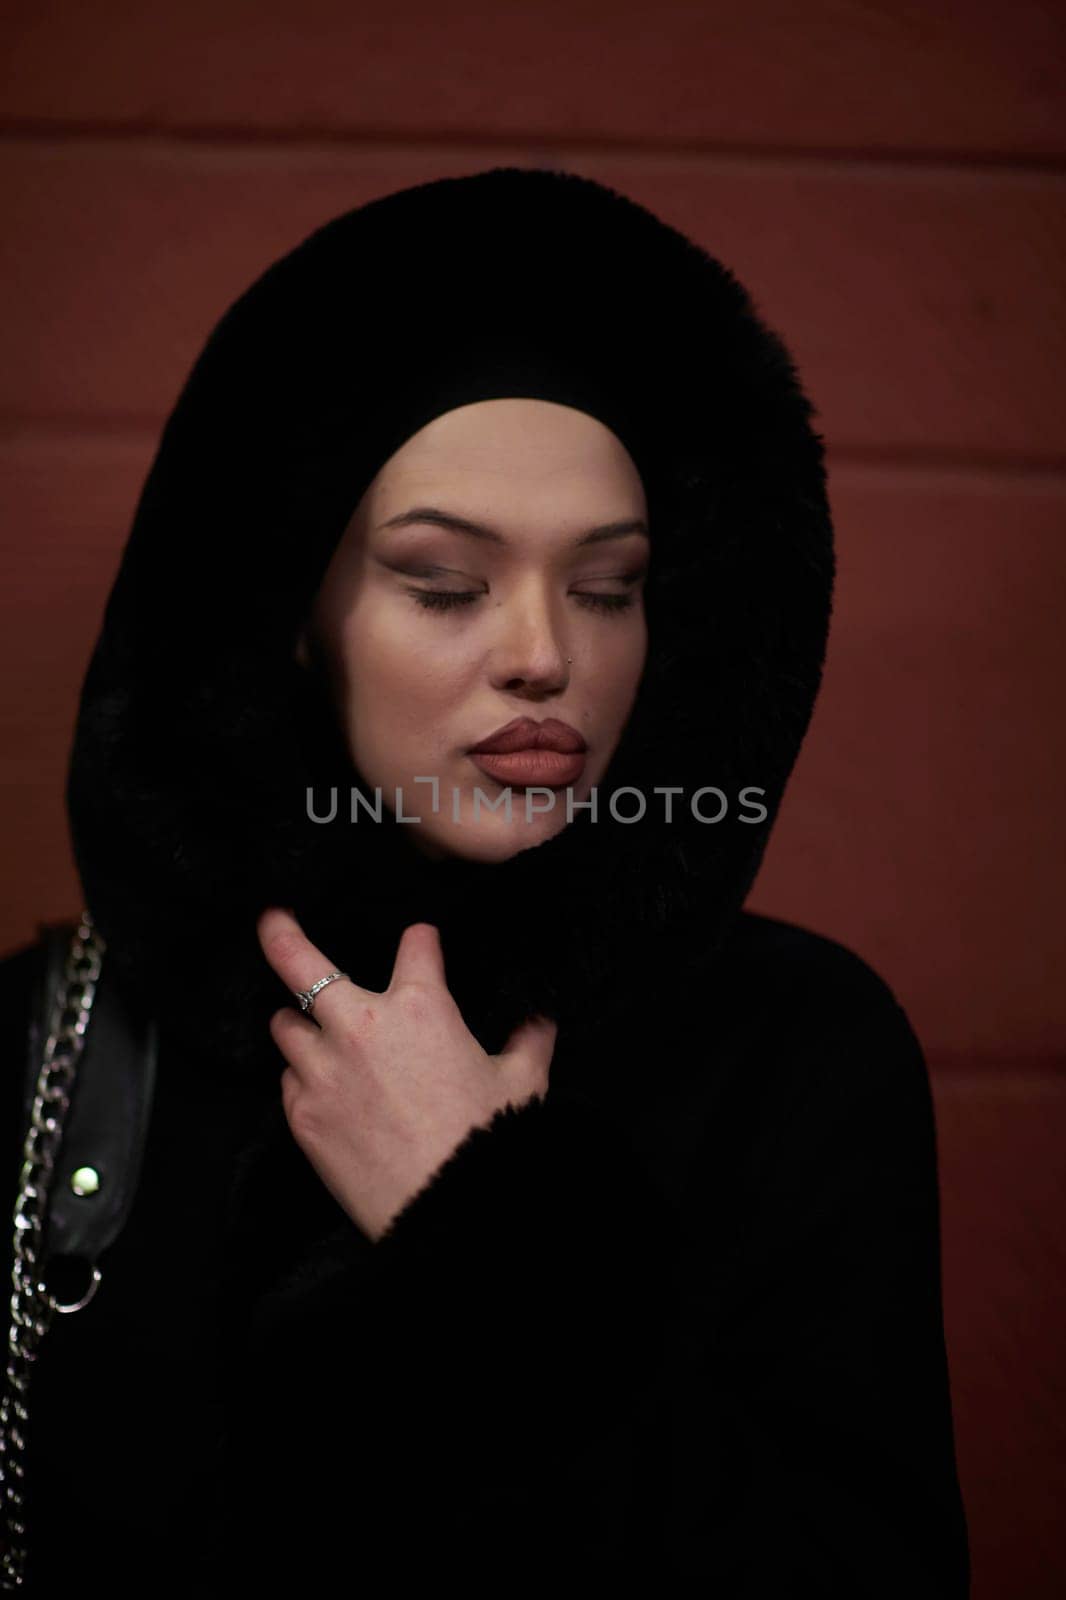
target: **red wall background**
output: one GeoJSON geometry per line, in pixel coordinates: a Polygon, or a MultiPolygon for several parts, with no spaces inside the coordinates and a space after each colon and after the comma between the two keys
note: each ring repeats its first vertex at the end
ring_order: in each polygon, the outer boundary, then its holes
{"type": "Polygon", "coordinates": [[[1064,1580],[1066,1286],[1063,1271],[1066,1009],[1062,971],[1066,529],[1066,424],[1062,409],[1066,128],[1062,5],[1031,0],[993,3],[750,0],[746,7],[662,0],[655,10],[614,0],[478,5],[449,0],[190,1],[167,8],[104,0],[80,8],[39,1],[6,6],[0,30],[0,195],[5,223],[0,282],[7,355],[0,369],[2,643],[0,824],[5,844],[0,946],[10,950],[33,938],[37,921],[80,909],[61,796],[77,695],[111,580],[163,420],[214,321],[259,271],[333,214],[406,184],[504,162],[565,165],[619,187],[701,241],[738,273],[795,352],[827,439],[841,567],[825,687],[751,905],[827,933],[856,949],[892,983],[926,1047],[936,1096],[941,1162],[946,1319],[962,1477],[971,1528],[976,1599],[1058,1596],[1064,1580]]]}

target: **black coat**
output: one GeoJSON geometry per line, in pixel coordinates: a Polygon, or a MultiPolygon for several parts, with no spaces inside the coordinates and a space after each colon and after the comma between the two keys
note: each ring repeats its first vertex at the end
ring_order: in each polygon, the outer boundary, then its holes
{"type": "MultiPolygon", "coordinates": [[[[610,1051],[626,1093],[536,1100],[475,1132],[373,1246],[326,1195],[276,1116],[266,1113],[260,1174],[223,1227],[244,1104],[220,1101],[203,1073],[165,1048],[142,1189],[92,1302],[76,1315],[56,1318],[33,1381],[30,1481],[36,1494],[33,1594],[60,1596],[78,1581],[114,1597],[159,1592],[388,1593],[387,1583],[455,1580],[478,1593],[522,1592],[523,1584],[640,1583],[646,1593],[735,1595],[964,1597],[968,1592],[967,1536],[957,1479],[942,1323],[934,1124],[922,1051],[889,989],[860,959],[835,942],[775,920],[745,913],[685,1019],[658,1017],[610,1051]],[[243,1305],[234,1365],[221,1361],[223,1306],[243,1305]]],[[[4,1060],[18,1059],[19,1007],[33,959],[29,951],[3,963],[4,1060]]]]}
{"type": "MultiPolygon", "coordinates": [[[[821,677],[834,571],[822,444],[786,350],[724,266],[626,197],[570,173],[500,169],[404,191],[335,219],[262,276],[220,320],[180,395],[144,489],[80,700],[67,800],[85,901],[107,941],[106,972],[157,1017],[162,1044],[149,1146],[133,1216],[84,1311],[56,1319],[33,1381],[34,1558],[41,1583],[98,1578],[105,1592],[356,1591],[434,1577],[495,1594],[580,1581],[722,1595],[965,1596],[969,1575],[942,1330],[934,1123],[922,1053],[889,988],[860,958],[829,939],[742,910],[810,718],[821,677]],[[428,862],[394,823],[318,826],[302,809],[308,785],[360,786],[319,681],[294,661],[294,639],[349,512],[391,449],[442,408],[495,394],[563,399],[605,418],[632,451],[647,488],[652,536],[646,674],[603,789],[638,787],[648,816],[587,816],[501,863],[428,862]],[[385,989],[402,928],[419,919],[439,926],[449,987],[483,1048],[496,1052],[521,1017],[543,1010],[560,1022],[548,1094],[474,1129],[375,1244],[337,1207],[288,1133],[268,1017],[290,997],[262,960],[254,919],[266,904],[292,906],[313,942],[365,987],[385,989]],[[688,805],[708,785],[727,797],[721,822],[688,805]],[[737,802],[753,786],[766,812],[754,826],[737,802]],[[671,820],[654,795],[661,785],[682,790],[671,820]],[[450,241],[426,275],[426,240],[450,241]]],[[[18,1066],[32,951],[3,966],[6,1059],[18,1066]]]]}

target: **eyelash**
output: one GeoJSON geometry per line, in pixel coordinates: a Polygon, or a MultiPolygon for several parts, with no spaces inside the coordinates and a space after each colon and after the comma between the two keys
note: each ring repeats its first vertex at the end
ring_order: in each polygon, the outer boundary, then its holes
{"type": "MultiPolygon", "coordinates": [[[[419,604],[428,609],[449,610],[471,603],[480,597],[478,592],[456,592],[410,589],[409,591],[419,604]]],[[[586,593],[575,596],[590,609],[600,611],[605,614],[617,614],[630,608],[635,603],[633,594],[605,595],[586,593]]]]}

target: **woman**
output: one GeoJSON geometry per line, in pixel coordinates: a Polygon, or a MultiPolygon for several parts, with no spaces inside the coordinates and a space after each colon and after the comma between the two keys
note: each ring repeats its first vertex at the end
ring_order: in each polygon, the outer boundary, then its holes
{"type": "MultiPolygon", "coordinates": [[[[33,1383],[34,1557],[43,1594],[76,1575],[111,1592],[350,1592],[449,1580],[486,1594],[581,1583],[727,1595],[965,1596],[969,1574],[942,1327],[935,1127],[921,1048],[887,984],[836,941],[742,910],[810,718],[822,670],[834,570],[822,445],[788,354],[724,266],[630,199],[565,171],[500,168],[400,191],[334,219],[267,271],[220,319],[177,402],[143,492],[82,695],[67,800],[85,898],[107,942],[108,977],[156,1017],[161,1047],[149,1142],[135,1206],[91,1304],[56,1327],[33,1383]],[[513,723],[526,753],[476,750],[513,723]]],[[[3,968],[14,1061],[36,955],[27,949],[3,968]]]]}

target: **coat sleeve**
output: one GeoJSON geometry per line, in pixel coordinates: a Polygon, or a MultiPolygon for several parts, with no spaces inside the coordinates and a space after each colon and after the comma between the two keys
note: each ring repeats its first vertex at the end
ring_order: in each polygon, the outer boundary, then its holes
{"type": "Polygon", "coordinates": [[[956,1465],[951,1398],[942,1313],[939,1194],[935,1120],[926,1063],[908,1019],[884,981],[855,957],[845,985],[833,996],[831,1025],[795,1026],[792,1043],[747,1107],[755,1133],[735,1174],[737,1205],[725,1208],[716,1175],[731,1169],[718,1125],[690,1203],[707,1224],[688,1275],[693,1309],[684,1317],[705,1375],[685,1418],[688,1449],[673,1491],[676,1549],[688,1541],[689,1560],[731,1596],[818,1594],[822,1600],[908,1596],[908,1600],[963,1600],[969,1592],[968,1536],[956,1465]]]}
{"type": "Polygon", "coordinates": [[[373,1245],[350,1223],[335,1232],[333,1268],[316,1288],[258,1309],[252,1320],[241,1375],[227,1473],[237,1512],[238,1569],[245,1580],[256,1527],[295,1530],[272,1546],[270,1571],[292,1581],[335,1581],[349,1559],[356,1574],[400,1580],[498,1581],[519,1562],[527,1579],[557,1577],[562,1560],[571,1574],[614,1574],[620,1551],[610,1533],[590,1526],[567,1484],[630,1413],[633,1396],[659,1364],[668,1204],[608,1112],[549,1091],[546,1097],[507,1107],[470,1133],[373,1245]]]}

